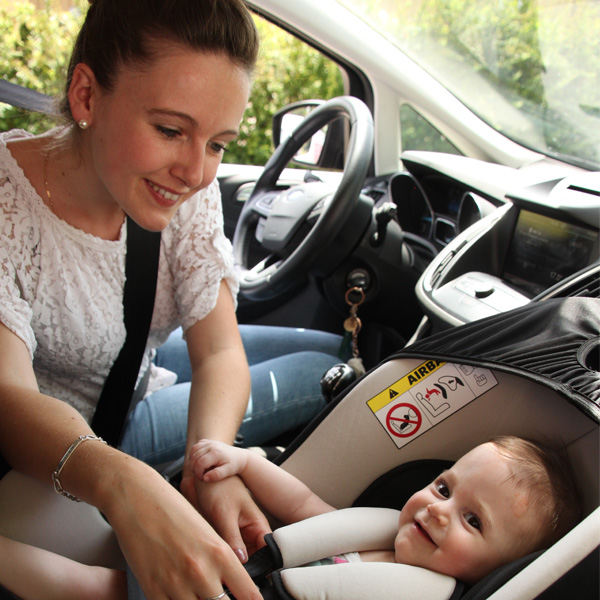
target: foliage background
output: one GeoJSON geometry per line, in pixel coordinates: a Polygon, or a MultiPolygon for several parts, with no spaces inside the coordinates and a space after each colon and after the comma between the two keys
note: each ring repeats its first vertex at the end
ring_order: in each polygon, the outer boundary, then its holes
{"type": "MultiPolygon", "coordinates": [[[[6,80],[51,96],[60,94],[63,82],[62,78],[67,69],[71,47],[82,20],[82,12],[87,4],[87,0],[75,0],[73,9],[69,11],[53,10],[49,1],[42,10],[27,1],[4,2],[0,8],[0,77],[6,80]]],[[[56,123],[51,117],[32,113],[4,104],[0,104],[0,131],[20,127],[37,134],[44,131],[56,123]]]]}
{"type": "MultiPolygon", "coordinates": [[[[322,55],[273,25],[257,17],[256,24],[263,41],[253,88],[237,145],[229,145],[224,158],[224,162],[264,165],[272,152],[271,116],[280,108],[287,104],[301,99],[316,98],[331,98],[343,93],[342,77],[337,66],[322,55]]],[[[72,45],[88,5],[87,0],[74,0],[72,10],[62,10],[55,7],[50,0],[46,0],[44,7],[37,9],[29,2],[16,0],[13,4],[0,6],[0,77],[51,96],[61,95],[72,45]]],[[[34,133],[41,133],[57,123],[52,117],[33,113],[0,103],[0,130],[23,128],[34,133]]]]}

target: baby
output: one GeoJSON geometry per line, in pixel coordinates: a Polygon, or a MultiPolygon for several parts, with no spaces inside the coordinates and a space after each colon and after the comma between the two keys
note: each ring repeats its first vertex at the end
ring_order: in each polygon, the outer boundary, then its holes
{"type": "MultiPolygon", "coordinates": [[[[552,544],[576,524],[580,517],[579,502],[569,469],[561,455],[548,447],[522,438],[502,436],[478,446],[466,454],[430,484],[410,497],[401,511],[394,549],[360,553],[362,561],[394,562],[423,567],[472,584],[500,566],[552,544]]],[[[239,475],[258,503],[280,521],[287,524],[335,510],[292,475],[250,450],[232,447],[219,442],[202,440],[191,449],[191,457],[195,475],[204,482],[215,482],[234,475],[239,475]]]]}

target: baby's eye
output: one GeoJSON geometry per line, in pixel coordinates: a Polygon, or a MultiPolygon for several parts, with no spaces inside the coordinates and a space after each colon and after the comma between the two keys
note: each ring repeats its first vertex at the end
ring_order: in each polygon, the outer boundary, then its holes
{"type": "Polygon", "coordinates": [[[435,482],[435,488],[438,493],[445,498],[449,498],[450,496],[450,492],[447,485],[444,481],[440,480],[439,480],[435,482]]]}
{"type": "Polygon", "coordinates": [[[467,513],[466,515],[465,513],[465,519],[470,526],[476,529],[481,530],[482,528],[480,519],[475,515],[471,513],[467,513]]]}

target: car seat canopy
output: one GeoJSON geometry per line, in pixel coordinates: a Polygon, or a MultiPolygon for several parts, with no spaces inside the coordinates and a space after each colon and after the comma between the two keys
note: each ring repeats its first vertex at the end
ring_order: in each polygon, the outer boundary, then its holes
{"type": "Polygon", "coordinates": [[[434,356],[438,359],[477,365],[515,373],[531,379],[556,390],[596,419],[600,421],[600,375],[598,361],[600,342],[600,299],[590,298],[559,298],[529,304],[521,308],[446,331],[417,342],[391,357],[409,356],[422,357],[434,356]]]}

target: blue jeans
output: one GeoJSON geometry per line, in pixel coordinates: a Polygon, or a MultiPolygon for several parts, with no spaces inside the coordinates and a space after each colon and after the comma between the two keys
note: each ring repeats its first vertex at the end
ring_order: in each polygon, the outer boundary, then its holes
{"type": "MultiPolygon", "coordinates": [[[[320,390],[320,380],[325,371],[342,360],[337,356],[342,340],[341,336],[320,331],[268,326],[240,325],[240,332],[250,367],[251,393],[248,408],[239,431],[243,436],[244,445],[263,445],[281,434],[306,424],[324,408],[325,403],[320,390]]],[[[157,351],[155,363],[178,374],[178,383],[151,394],[138,404],[129,418],[121,445],[123,451],[152,465],[156,465],[177,459],[184,454],[186,442],[188,403],[190,390],[191,370],[187,349],[181,330],[176,330],[157,351]]]]}

